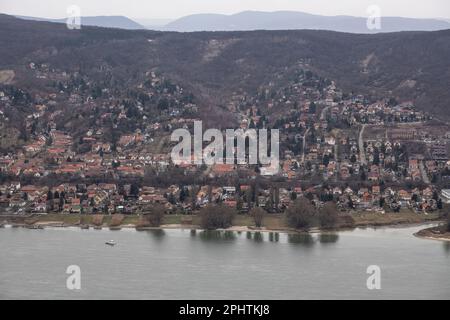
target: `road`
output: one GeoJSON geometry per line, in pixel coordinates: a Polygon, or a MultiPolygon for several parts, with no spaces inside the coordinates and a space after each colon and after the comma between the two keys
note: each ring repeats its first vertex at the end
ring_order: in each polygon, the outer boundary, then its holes
{"type": "Polygon", "coordinates": [[[303,136],[303,142],[302,155],[301,162],[304,163],[305,157],[306,141],[306,137],[308,134],[310,130],[309,127],[305,132],[305,134],[303,136]]]}
{"type": "Polygon", "coordinates": [[[423,160],[420,160],[419,163],[419,168],[422,175],[422,180],[423,178],[424,183],[429,184],[430,184],[430,181],[428,176],[424,167],[423,160]]]}
{"type": "Polygon", "coordinates": [[[360,154],[360,162],[362,165],[366,165],[367,163],[365,155],[364,144],[363,137],[364,131],[366,127],[366,124],[363,124],[360,132],[358,141],[360,154]]]}
{"type": "Polygon", "coordinates": [[[326,113],[330,107],[328,106],[324,108],[321,113],[320,119],[321,121],[325,120],[326,113]]]}

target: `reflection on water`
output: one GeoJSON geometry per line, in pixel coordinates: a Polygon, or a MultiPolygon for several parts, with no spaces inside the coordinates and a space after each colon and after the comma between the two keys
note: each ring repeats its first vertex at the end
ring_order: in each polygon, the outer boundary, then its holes
{"type": "Polygon", "coordinates": [[[154,239],[159,241],[163,240],[163,239],[166,234],[164,230],[162,229],[150,229],[152,230],[147,230],[147,234],[151,235],[154,239]]]}
{"type": "Polygon", "coordinates": [[[260,232],[255,232],[253,238],[254,241],[257,242],[263,242],[264,240],[263,234],[260,232]]]}
{"type": "Polygon", "coordinates": [[[310,246],[314,245],[314,240],[311,234],[303,233],[299,233],[297,234],[288,234],[288,242],[294,244],[301,244],[306,246],[310,246]]]}
{"type": "Polygon", "coordinates": [[[314,235],[308,233],[304,233],[282,234],[282,237],[280,241],[280,233],[274,232],[248,231],[244,233],[240,231],[209,230],[198,231],[194,229],[190,231],[190,237],[198,237],[204,241],[224,241],[235,240],[242,237],[257,243],[270,242],[278,242],[304,245],[308,246],[312,246],[316,243],[329,244],[337,243],[339,239],[339,235],[336,233],[326,233],[314,235]]]}
{"type": "Polygon", "coordinates": [[[269,241],[272,242],[278,242],[279,240],[279,233],[270,232],[269,235],[269,241]]]}
{"type": "Polygon", "coordinates": [[[323,244],[335,243],[338,241],[339,237],[339,235],[335,233],[324,233],[319,235],[319,242],[323,244]]]}
{"type": "Polygon", "coordinates": [[[450,255],[450,242],[448,241],[444,241],[443,243],[444,247],[444,251],[449,255],[450,255]]]}
{"type": "Polygon", "coordinates": [[[261,232],[246,232],[246,238],[255,242],[264,242],[265,238],[263,233],[261,232]]]}
{"type": "Polygon", "coordinates": [[[199,233],[200,239],[203,240],[209,241],[234,240],[236,239],[236,233],[231,231],[227,231],[209,230],[205,230],[200,232],[199,233]]]}

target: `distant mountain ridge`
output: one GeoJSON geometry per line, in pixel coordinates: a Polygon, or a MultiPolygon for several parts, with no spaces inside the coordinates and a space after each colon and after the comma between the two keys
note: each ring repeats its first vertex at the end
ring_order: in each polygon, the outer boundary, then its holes
{"type": "Polygon", "coordinates": [[[446,29],[450,29],[450,22],[438,19],[423,19],[392,17],[381,17],[381,30],[371,30],[367,28],[367,18],[362,17],[344,16],[323,16],[300,12],[288,11],[265,12],[253,11],[245,11],[234,15],[211,14],[198,14],[186,16],[176,20],[168,24],[164,27],[165,31],[191,32],[196,31],[241,31],[264,30],[289,30],[304,29],[325,30],[354,33],[372,33],[387,32],[410,31],[434,31],[446,29]]]}
{"type": "MultiPolygon", "coordinates": [[[[109,28],[115,28],[131,30],[145,29],[145,27],[134,21],[124,16],[88,16],[84,17],[81,17],[81,25],[88,26],[93,26],[109,28]]],[[[26,20],[41,21],[59,23],[66,23],[67,19],[66,18],[60,19],[41,18],[37,17],[21,16],[15,16],[18,18],[26,20]]]]}

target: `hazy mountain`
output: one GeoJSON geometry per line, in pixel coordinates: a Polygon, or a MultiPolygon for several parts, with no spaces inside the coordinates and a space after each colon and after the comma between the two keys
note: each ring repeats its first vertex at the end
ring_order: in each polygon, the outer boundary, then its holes
{"type": "Polygon", "coordinates": [[[153,30],[163,30],[165,26],[166,25],[174,21],[174,19],[154,19],[138,18],[134,18],[135,21],[143,26],[148,29],[153,30]]]}
{"type": "Polygon", "coordinates": [[[450,28],[450,22],[434,19],[418,19],[395,17],[383,17],[381,21],[381,30],[369,30],[367,27],[367,18],[362,17],[342,16],[322,16],[299,12],[288,11],[268,12],[246,11],[240,13],[231,15],[211,14],[199,14],[183,17],[170,23],[165,26],[164,30],[171,31],[191,32],[192,31],[237,31],[260,30],[287,30],[304,29],[329,30],[342,32],[361,33],[395,32],[400,31],[434,31],[450,28]]]}
{"type": "MultiPolygon", "coordinates": [[[[145,29],[145,27],[130,19],[124,16],[88,16],[84,17],[81,17],[81,26],[93,26],[109,28],[116,28],[132,30],[145,29]]],[[[67,19],[53,19],[43,18],[24,16],[15,16],[18,18],[27,20],[42,21],[60,23],[66,23],[67,19]]]]}

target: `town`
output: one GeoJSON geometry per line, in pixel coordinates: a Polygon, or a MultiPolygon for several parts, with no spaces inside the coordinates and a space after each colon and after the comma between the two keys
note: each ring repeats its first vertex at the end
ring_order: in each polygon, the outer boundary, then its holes
{"type": "Polygon", "coordinates": [[[234,163],[206,165],[189,161],[175,163],[169,154],[175,143],[169,139],[175,129],[193,130],[194,122],[202,119],[202,108],[197,104],[195,95],[154,70],[146,71],[135,87],[124,89],[105,87],[87,75],[55,69],[47,64],[30,63],[25,71],[35,79],[48,84],[49,88],[34,95],[12,85],[0,86],[0,127],[2,135],[0,166],[0,209],[2,213],[16,215],[58,213],[69,214],[144,214],[154,205],[162,205],[166,214],[193,215],[206,206],[225,206],[242,215],[248,214],[252,208],[261,207],[268,214],[281,214],[299,198],[306,198],[318,209],[330,202],[341,212],[351,215],[357,212],[379,213],[409,211],[421,216],[441,210],[450,200],[450,164],[448,153],[450,130],[446,124],[415,108],[413,102],[399,102],[394,98],[372,99],[360,94],[343,93],[335,83],[308,71],[308,62],[301,61],[278,76],[278,83],[270,82],[251,93],[241,90],[224,102],[226,112],[233,115],[239,129],[280,129],[280,162],[276,168],[271,165],[234,163]],[[28,107],[25,119],[18,119],[18,107],[28,107]]]}

